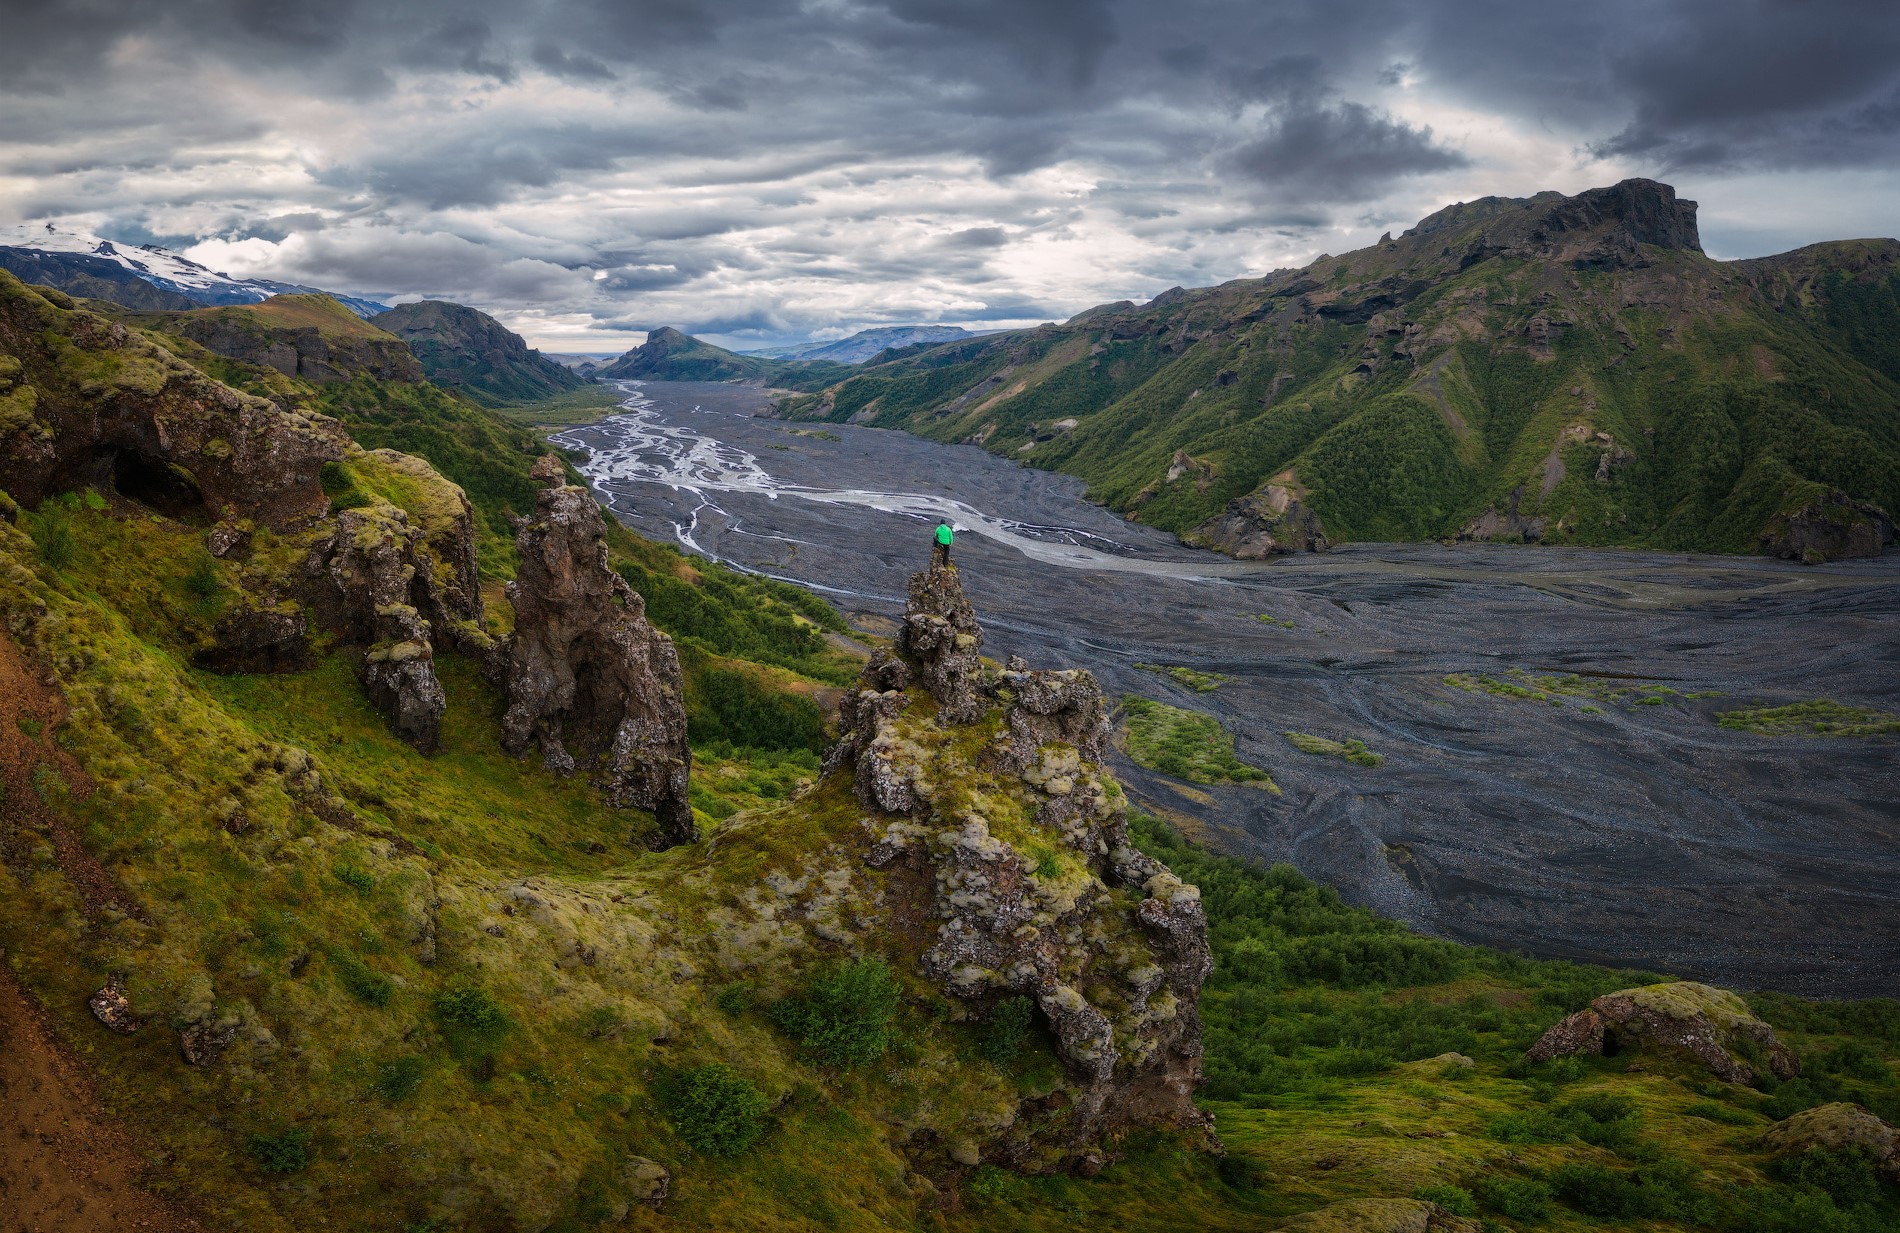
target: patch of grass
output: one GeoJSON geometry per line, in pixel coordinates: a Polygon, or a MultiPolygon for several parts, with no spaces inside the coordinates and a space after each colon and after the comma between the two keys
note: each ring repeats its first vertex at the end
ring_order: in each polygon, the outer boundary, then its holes
{"type": "Polygon", "coordinates": [[[1277,793],[1278,789],[1265,771],[1241,761],[1235,754],[1234,739],[1213,715],[1186,710],[1131,695],[1124,697],[1121,709],[1128,753],[1141,766],[1175,778],[1203,784],[1236,783],[1259,783],[1277,793]]]}
{"type": "Polygon", "coordinates": [[[892,1043],[891,1022],[902,999],[902,991],[883,959],[867,958],[847,962],[815,976],[800,993],[774,1005],[770,1017],[804,1049],[825,1064],[842,1067],[861,1065],[881,1058],[892,1043]]]}
{"type": "Polygon", "coordinates": [[[337,949],[330,954],[330,961],[342,986],[357,1000],[366,1005],[379,1008],[386,1007],[393,996],[394,986],[389,977],[368,966],[360,957],[347,950],[337,949]]]}
{"type": "Polygon", "coordinates": [[[1900,734],[1900,715],[1846,705],[1823,699],[1815,699],[1771,708],[1748,708],[1725,712],[1716,717],[1718,725],[1725,729],[1769,735],[1786,735],[1816,737],[1874,737],[1900,734]]]}
{"type": "Polygon", "coordinates": [[[1360,766],[1375,767],[1382,764],[1383,757],[1369,750],[1362,740],[1349,738],[1343,742],[1297,732],[1288,731],[1283,734],[1296,749],[1312,755],[1337,757],[1360,766]]]}
{"type": "Polygon", "coordinates": [[[1231,678],[1221,673],[1204,672],[1183,666],[1174,666],[1137,662],[1134,667],[1163,675],[1196,692],[1211,692],[1231,678]]]}
{"type": "Polygon", "coordinates": [[[1297,629],[1296,623],[1288,619],[1279,618],[1269,613],[1254,614],[1254,619],[1261,623],[1288,629],[1297,629]]]}
{"type": "Polygon", "coordinates": [[[697,1152],[714,1157],[737,1157],[747,1152],[764,1134],[771,1101],[757,1086],[722,1063],[710,1063],[672,1074],[658,1089],[666,1116],[683,1140],[697,1152]]]}

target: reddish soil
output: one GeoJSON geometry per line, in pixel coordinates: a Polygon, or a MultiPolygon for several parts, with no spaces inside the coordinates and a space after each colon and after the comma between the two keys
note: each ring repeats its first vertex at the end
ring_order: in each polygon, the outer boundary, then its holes
{"type": "Polygon", "coordinates": [[[142,1181],[149,1167],[95,1097],[79,1062],[59,1045],[46,1018],[4,965],[0,965],[0,1233],[98,1233],[103,1230],[140,1230],[155,1233],[203,1233],[202,1226],[172,1203],[148,1192],[142,1181]]]}

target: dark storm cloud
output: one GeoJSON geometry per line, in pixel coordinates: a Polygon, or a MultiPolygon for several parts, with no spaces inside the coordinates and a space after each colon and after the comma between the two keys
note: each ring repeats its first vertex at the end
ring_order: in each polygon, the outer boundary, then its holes
{"type": "Polygon", "coordinates": [[[1075,279],[1227,278],[1261,254],[1290,255],[1458,197],[1552,187],[1508,178],[1599,166],[1609,173],[1836,171],[1900,166],[1900,4],[1855,0],[1614,0],[1558,6],[1511,0],[1183,0],[825,0],[133,0],[0,0],[10,71],[0,82],[0,193],[17,216],[89,215],[133,234],[249,243],[304,279],[351,277],[380,290],[429,287],[474,296],[566,294],[570,312],[618,323],[701,303],[698,320],[752,330],[811,329],[844,312],[875,320],[1068,316],[1052,304],[1075,279]]]}
{"type": "Polygon", "coordinates": [[[1459,152],[1434,144],[1430,127],[1415,128],[1358,103],[1290,107],[1275,117],[1265,135],[1234,152],[1234,164],[1286,198],[1323,203],[1364,200],[1375,195],[1397,177],[1464,166],[1468,160],[1459,152]]]}

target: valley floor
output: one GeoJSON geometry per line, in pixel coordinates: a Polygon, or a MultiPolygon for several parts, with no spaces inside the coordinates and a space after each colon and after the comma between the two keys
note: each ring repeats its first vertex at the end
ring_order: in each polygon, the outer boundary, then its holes
{"type": "Polygon", "coordinates": [[[1292,863],[1358,901],[1442,936],[1553,955],[1689,974],[1727,984],[1840,997],[1900,992],[1900,939],[1892,801],[1900,798],[1900,744],[1889,735],[1827,736],[1723,724],[1722,714],[1824,700],[1884,712],[1900,693],[1900,557],[1808,567],[1756,558],[1496,546],[1352,545],[1328,554],[1246,564],[1191,550],[1082,501],[1077,481],[895,432],[756,419],[763,395],[731,385],[650,383],[637,387],[641,414],[563,433],[562,441],[595,451],[584,468],[629,525],[744,566],[811,585],[873,629],[900,609],[903,578],[923,560],[929,527],[945,516],[964,528],[955,550],[998,655],[1091,667],[1109,688],[1215,714],[1235,735],[1239,757],[1271,773],[1279,794],[1252,785],[1192,786],[1124,762],[1116,768],[1147,803],[1227,850],[1292,863]],[[1366,742],[1379,767],[1300,753],[1285,732],[1366,742]],[[1181,667],[1224,679],[1203,691],[1137,665],[1181,667]]]}

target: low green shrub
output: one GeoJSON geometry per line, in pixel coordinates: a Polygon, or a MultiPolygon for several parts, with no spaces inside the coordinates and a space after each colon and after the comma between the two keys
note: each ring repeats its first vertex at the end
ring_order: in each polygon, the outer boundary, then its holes
{"type": "Polygon", "coordinates": [[[1840,1150],[1831,1150],[1818,1146],[1810,1147],[1806,1152],[1776,1161],[1771,1167],[1771,1174],[1785,1183],[1824,1192],[1841,1208],[1874,1203],[1882,1197],[1883,1186],[1874,1156],[1866,1147],[1856,1144],[1840,1150]]]}
{"type": "Polygon", "coordinates": [[[1454,1185],[1431,1185],[1417,1188],[1413,1193],[1414,1198],[1434,1203],[1454,1216],[1470,1219],[1478,1216],[1478,1207],[1476,1199],[1467,1189],[1454,1185]]]}
{"type": "Polygon", "coordinates": [[[1250,1191],[1260,1188],[1268,1178],[1267,1172],[1257,1159],[1249,1156],[1228,1153],[1216,1159],[1216,1173],[1222,1182],[1235,1190],[1250,1191]]]}
{"type": "Polygon", "coordinates": [[[371,1086],[376,1095],[390,1103],[398,1103],[412,1095],[420,1086],[426,1073],[426,1064],[421,1057],[409,1056],[383,1062],[377,1068],[371,1086]]]}
{"type": "Polygon", "coordinates": [[[854,1066],[876,1060],[888,1050],[892,1037],[890,1025],[903,996],[887,964],[880,959],[866,958],[843,964],[820,974],[808,983],[802,993],[777,1003],[770,1012],[774,1021],[804,1048],[824,1063],[835,1066],[854,1066]]]}
{"type": "Polygon", "coordinates": [[[726,1015],[736,1018],[748,1012],[755,1005],[756,995],[754,988],[747,982],[736,982],[724,986],[715,997],[715,1005],[726,1015]]]}
{"type": "Polygon", "coordinates": [[[665,1115],[684,1141],[696,1151],[708,1156],[731,1157],[743,1154],[765,1133],[770,1101],[757,1086],[722,1063],[711,1063],[669,1075],[658,1087],[665,1115]]]}
{"type": "Polygon", "coordinates": [[[489,993],[477,987],[464,985],[446,990],[436,997],[433,1007],[436,1018],[447,1027],[475,1032],[489,1032],[501,1027],[506,1021],[502,1007],[489,993]]]}
{"type": "Polygon", "coordinates": [[[1027,996],[1015,996],[999,1002],[984,1025],[978,1049],[984,1058],[999,1066],[1007,1065],[1015,1059],[1029,1039],[1034,1028],[1036,1010],[1034,1002],[1027,996]]]}
{"type": "Polygon", "coordinates": [[[1548,1218],[1552,1191],[1544,1183],[1530,1179],[1506,1178],[1485,1178],[1477,1184],[1476,1195],[1483,1204],[1507,1219],[1535,1222],[1548,1218]]]}
{"type": "Polygon", "coordinates": [[[262,1170],[274,1173],[294,1173],[306,1168],[310,1162],[310,1132],[302,1129],[292,1129],[277,1135],[252,1134],[247,1141],[245,1149],[262,1170]]]}

